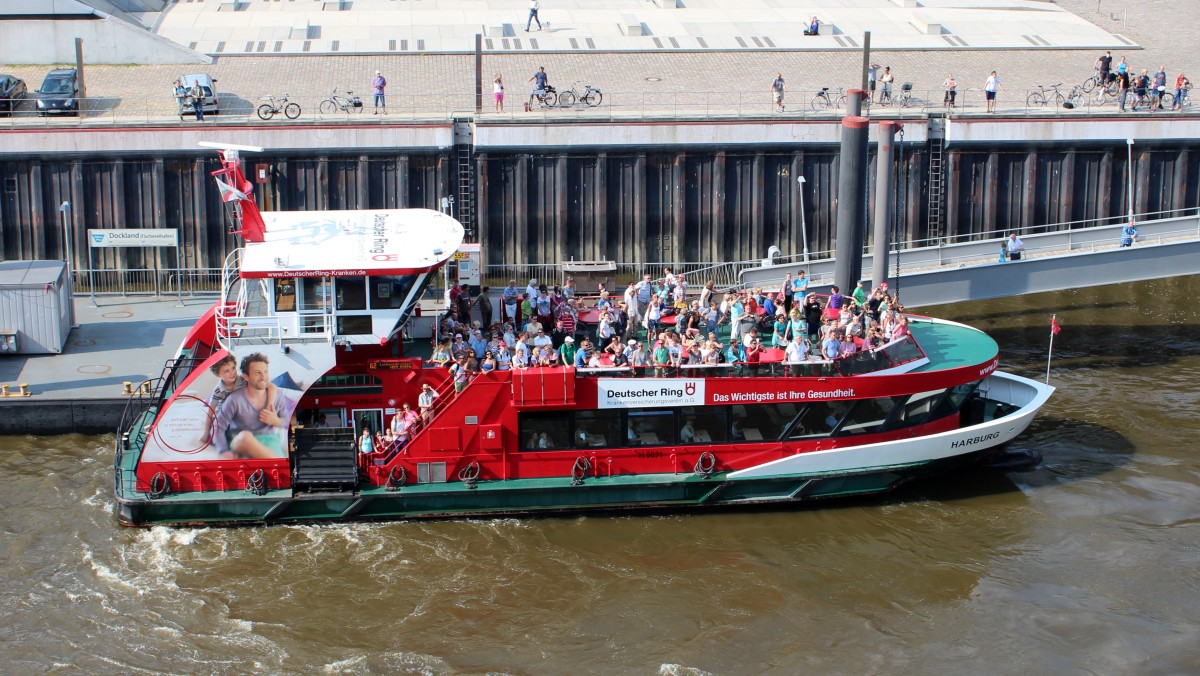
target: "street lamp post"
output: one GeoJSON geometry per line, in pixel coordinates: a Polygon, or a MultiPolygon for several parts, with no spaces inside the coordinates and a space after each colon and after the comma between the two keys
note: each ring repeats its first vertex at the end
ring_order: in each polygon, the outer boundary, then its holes
{"type": "Polygon", "coordinates": [[[69,201],[64,200],[59,207],[61,224],[63,233],[64,249],[66,269],[66,284],[69,292],[68,295],[72,300],[69,308],[70,319],[72,328],[77,327],[74,307],[73,294],[72,255],[70,231],[67,214],[71,206],[69,201]]]}
{"type": "Polygon", "coordinates": [[[1127,179],[1128,183],[1127,187],[1128,199],[1128,224],[1133,227],[1134,221],[1134,200],[1133,177],[1133,164],[1132,149],[1135,142],[1133,138],[1127,138],[1128,161],[1127,170],[1127,179]]]}
{"type": "Polygon", "coordinates": [[[803,260],[807,263],[809,259],[809,253],[805,215],[803,194],[806,181],[804,176],[798,176],[800,203],[800,211],[802,238],[803,254],[803,260]]]}

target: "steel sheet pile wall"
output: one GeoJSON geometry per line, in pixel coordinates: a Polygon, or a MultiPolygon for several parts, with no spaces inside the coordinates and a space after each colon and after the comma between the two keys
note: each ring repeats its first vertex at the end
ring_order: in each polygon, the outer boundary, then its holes
{"type": "MultiPolygon", "coordinates": [[[[486,264],[495,266],[552,263],[569,259],[607,259],[630,263],[728,261],[761,258],[773,244],[789,255],[802,251],[799,176],[805,176],[803,203],[810,252],[832,250],[838,163],[836,146],[813,143],[791,147],[749,148],[606,148],[549,152],[492,148],[476,156],[478,217],[486,264]]],[[[224,208],[209,172],[217,168],[215,157],[164,151],[160,157],[128,158],[0,159],[0,249],[5,259],[62,258],[63,252],[59,204],[71,201],[66,217],[74,239],[74,269],[87,268],[86,228],[179,228],[184,268],[218,268],[235,241],[229,234],[224,208]]],[[[1121,141],[1089,144],[1042,143],[955,144],[947,150],[946,235],[988,237],[1010,230],[1126,213],[1126,146],[1121,141]]],[[[420,153],[373,149],[368,153],[271,153],[245,158],[249,176],[265,164],[268,182],[256,187],[256,197],[265,210],[283,210],[411,207],[440,208],[441,198],[452,194],[457,167],[453,148],[420,153]]],[[[1189,142],[1141,142],[1134,148],[1135,208],[1138,213],[1193,208],[1199,200],[1200,152],[1191,152],[1189,142]]],[[[904,144],[904,165],[896,173],[903,226],[898,240],[910,242],[927,238],[928,149],[924,142],[904,144]]],[[[94,252],[96,269],[173,271],[177,264],[170,249],[107,249],[94,252]]]]}
{"type": "Polygon", "coordinates": [[[801,250],[798,176],[806,175],[806,219],[812,248],[829,248],[833,238],[833,204],[828,197],[836,180],[837,151],[825,148],[815,151],[787,153],[705,152],[604,152],[593,154],[489,154],[479,156],[482,239],[489,263],[518,265],[574,259],[607,259],[633,263],[665,261],[724,261],[761,257],[772,244],[788,252],[801,250]]]}
{"type": "MultiPolygon", "coordinates": [[[[87,228],[176,228],[180,230],[180,251],[184,268],[217,268],[235,244],[218,190],[209,173],[220,166],[214,157],[164,157],[133,160],[84,159],[0,161],[0,250],[6,260],[64,257],[60,203],[71,202],[65,216],[72,238],[73,269],[88,268],[87,228]]],[[[298,157],[266,155],[245,158],[250,177],[258,164],[268,166],[267,183],[255,186],[257,202],[266,210],[283,210],[423,207],[436,209],[448,186],[447,159],[440,155],[325,157],[298,157]]],[[[171,272],[178,266],[171,249],[109,248],[92,251],[93,267],[104,270],[141,270],[171,272]]]]}

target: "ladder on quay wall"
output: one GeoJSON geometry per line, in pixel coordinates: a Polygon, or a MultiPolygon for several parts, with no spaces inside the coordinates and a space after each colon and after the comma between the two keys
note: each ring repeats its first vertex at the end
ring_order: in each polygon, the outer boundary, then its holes
{"type": "Polygon", "coordinates": [[[453,214],[462,224],[466,232],[466,241],[477,241],[476,227],[475,188],[475,164],[473,139],[474,133],[474,119],[470,116],[452,117],[457,169],[455,199],[457,206],[453,214]]]}
{"type": "Polygon", "coordinates": [[[945,156],[946,118],[945,114],[934,114],[929,117],[928,139],[929,167],[929,179],[927,197],[928,203],[927,222],[928,232],[926,237],[930,239],[939,239],[944,236],[945,188],[945,156]]]}

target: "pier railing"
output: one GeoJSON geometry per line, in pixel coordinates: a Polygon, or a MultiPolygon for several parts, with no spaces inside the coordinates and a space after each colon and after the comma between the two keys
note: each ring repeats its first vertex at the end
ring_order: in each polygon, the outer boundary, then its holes
{"type": "MultiPolygon", "coordinates": [[[[777,113],[769,90],[763,89],[699,91],[647,91],[604,89],[601,106],[581,104],[525,107],[533,92],[515,87],[509,93],[504,114],[491,112],[489,101],[479,119],[503,121],[560,120],[616,121],[661,118],[717,119],[749,119],[767,117],[790,119],[829,119],[845,113],[844,90],[833,86],[822,96],[822,84],[806,84],[785,91],[785,110],[777,113]]],[[[474,110],[474,95],[467,91],[388,97],[387,113],[377,115],[341,112],[321,113],[321,103],[329,97],[325,92],[293,95],[288,98],[303,108],[297,120],[288,120],[281,114],[266,122],[256,115],[262,93],[220,93],[220,115],[206,114],[205,123],[223,125],[227,123],[281,126],[317,124],[382,125],[400,121],[449,122],[458,111],[474,110]]],[[[37,117],[33,97],[18,102],[12,115],[0,118],[0,127],[154,124],[194,124],[190,109],[179,114],[174,97],[166,93],[150,97],[93,97],[81,99],[79,116],[37,117]]],[[[970,115],[986,113],[986,98],[982,87],[958,88],[954,109],[947,106],[943,87],[915,87],[905,95],[897,82],[891,103],[879,104],[880,91],[876,91],[876,102],[863,109],[864,116],[887,118],[923,117],[932,114],[970,115]]],[[[1072,100],[1070,108],[1064,103],[1071,87],[1061,87],[1063,103],[1052,92],[1043,106],[1035,95],[1041,87],[999,91],[995,111],[1004,117],[1057,118],[1117,114],[1117,97],[1092,91],[1072,100]]],[[[1188,97],[1176,113],[1195,113],[1188,97]]],[[[1133,115],[1131,94],[1125,115],[1133,115]]],[[[1150,114],[1148,101],[1137,110],[1150,114]]],[[[357,111],[372,107],[364,96],[364,107],[357,111]]],[[[1163,111],[1172,113],[1170,104],[1163,111]]]]}

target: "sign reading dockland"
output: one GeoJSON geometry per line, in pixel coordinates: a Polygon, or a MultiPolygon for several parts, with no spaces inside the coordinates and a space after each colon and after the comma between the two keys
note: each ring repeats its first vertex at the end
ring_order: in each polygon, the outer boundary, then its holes
{"type": "Polygon", "coordinates": [[[178,247],[178,231],[174,229],[88,229],[90,248],[147,247],[178,247]]]}

